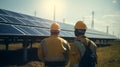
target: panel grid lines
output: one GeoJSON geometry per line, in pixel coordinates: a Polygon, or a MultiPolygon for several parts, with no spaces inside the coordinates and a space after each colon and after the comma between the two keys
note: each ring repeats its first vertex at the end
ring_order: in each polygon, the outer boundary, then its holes
{"type": "MultiPolygon", "coordinates": [[[[24,35],[39,36],[49,36],[50,34],[50,29],[49,29],[52,22],[53,22],[52,20],[44,19],[36,17],[23,14],[10,11],[2,9],[0,9],[0,35],[4,34],[8,35],[6,34],[10,35],[8,34],[15,35],[24,35]]],[[[75,37],[74,33],[74,29],[73,25],[68,24],[64,23],[57,22],[59,23],[61,28],[60,35],[60,36],[65,37],[75,37]]],[[[115,39],[116,37],[112,35],[111,35],[101,32],[89,29],[88,29],[86,33],[86,37],[87,36],[91,38],[108,38],[115,39]]]]}

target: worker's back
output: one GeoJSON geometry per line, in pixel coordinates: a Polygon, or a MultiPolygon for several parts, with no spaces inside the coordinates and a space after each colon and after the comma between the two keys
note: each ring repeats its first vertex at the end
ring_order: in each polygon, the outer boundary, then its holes
{"type": "Polygon", "coordinates": [[[80,53],[79,48],[75,43],[71,43],[70,46],[71,46],[70,57],[70,63],[73,64],[78,64],[80,59],[80,53]]]}
{"type": "Polygon", "coordinates": [[[46,38],[41,41],[41,44],[38,51],[38,55],[40,59],[42,58],[45,63],[46,66],[52,67],[61,66],[61,67],[66,65],[69,60],[68,57],[69,59],[68,54],[70,54],[65,51],[68,51],[69,52],[70,47],[68,43],[66,43],[68,42],[58,36],[54,35],[49,36],[51,37],[46,38]]]}
{"type": "Polygon", "coordinates": [[[50,60],[46,59],[46,61],[59,61],[57,60],[62,61],[65,59],[63,54],[64,50],[64,40],[61,38],[53,35],[51,36],[50,37],[45,39],[45,44],[47,52],[43,54],[45,54],[45,57],[60,57],[60,59],[56,60],[58,59],[54,60],[56,59],[53,60],[50,60]]]}
{"type": "Polygon", "coordinates": [[[60,31],[60,27],[58,23],[53,23],[50,28],[50,30],[51,36],[42,40],[41,43],[40,47],[39,45],[38,54],[39,58],[44,62],[45,62],[45,65],[51,67],[61,66],[59,67],[64,66],[67,64],[68,58],[69,54],[68,56],[70,48],[70,47],[66,40],[65,40],[58,36],[60,31]]]}

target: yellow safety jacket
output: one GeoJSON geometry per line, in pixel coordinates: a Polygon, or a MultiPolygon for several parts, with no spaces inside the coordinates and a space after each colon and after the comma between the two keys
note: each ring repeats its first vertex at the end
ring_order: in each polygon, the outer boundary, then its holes
{"type": "Polygon", "coordinates": [[[87,45],[89,40],[90,41],[91,41],[90,48],[92,51],[94,55],[96,52],[96,48],[97,48],[96,44],[92,41],[87,38],[88,37],[82,36],[80,36],[74,39],[76,40],[71,44],[71,48],[70,57],[71,58],[70,61],[71,64],[78,64],[82,56],[83,56],[86,49],[85,50],[85,45],[87,45]],[[78,42],[80,43],[77,43],[78,42]],[[80,45],[81,45],[81,46],[80,47],[80,45]]]}
{"type": "Polygon", "coordinates": [[[70,48],[70,47],[67,41],[62,38],[55,35],[53,35],[49,37],[42,40],[38,50],[38,57],[43,60],[46,61],[51,61],[49,62],[53,61],[51,62],[56,61],[56,62],[59,61],[64,61],[65,59],[64,54],[62,54],[66,51],[64,50],[68,50],[69,52],[70,48]]]}

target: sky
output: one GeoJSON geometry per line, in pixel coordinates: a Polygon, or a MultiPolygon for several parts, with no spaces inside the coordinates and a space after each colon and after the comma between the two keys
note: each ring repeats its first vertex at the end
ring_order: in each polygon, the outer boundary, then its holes
{"type": "Polygon", "coordinates": [[[78,20],[82,20],[87,24],[88,28],[91,28],[92,18],[92,11],[94,11],[94,29],[99,31],[106,32],[107,30],[107,25],[109,28],[109,34],[115,35],[116,36],[120,38],[120,0],[0,0],[0,9],[4,9],[12,11],[29,15],[35,16],[35,12],[36,12],[36,16],[41,18],[50,19],[48,20],[53,20],[54,14],[54,7],[55,9],[55,20],[61,22],[63,22],[63,18],[64,19],[64,23],[75,25],[75,24],[78,20]]]}

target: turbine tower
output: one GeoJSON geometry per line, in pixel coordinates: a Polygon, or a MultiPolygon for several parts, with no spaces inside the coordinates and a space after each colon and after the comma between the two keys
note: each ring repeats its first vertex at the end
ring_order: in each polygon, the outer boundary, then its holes
{"type": "Polygon", "coordinates": [[[92,18],[91,29],[94,29],[94,11],[92,11],[92,18]]]}
{"type": "Polygon", "coordinates": [[[56,15],[55,17],[56,13],[56,6],[54,4],[53,13],[53,19],[55,22],[56,19],[56,15]]]}

